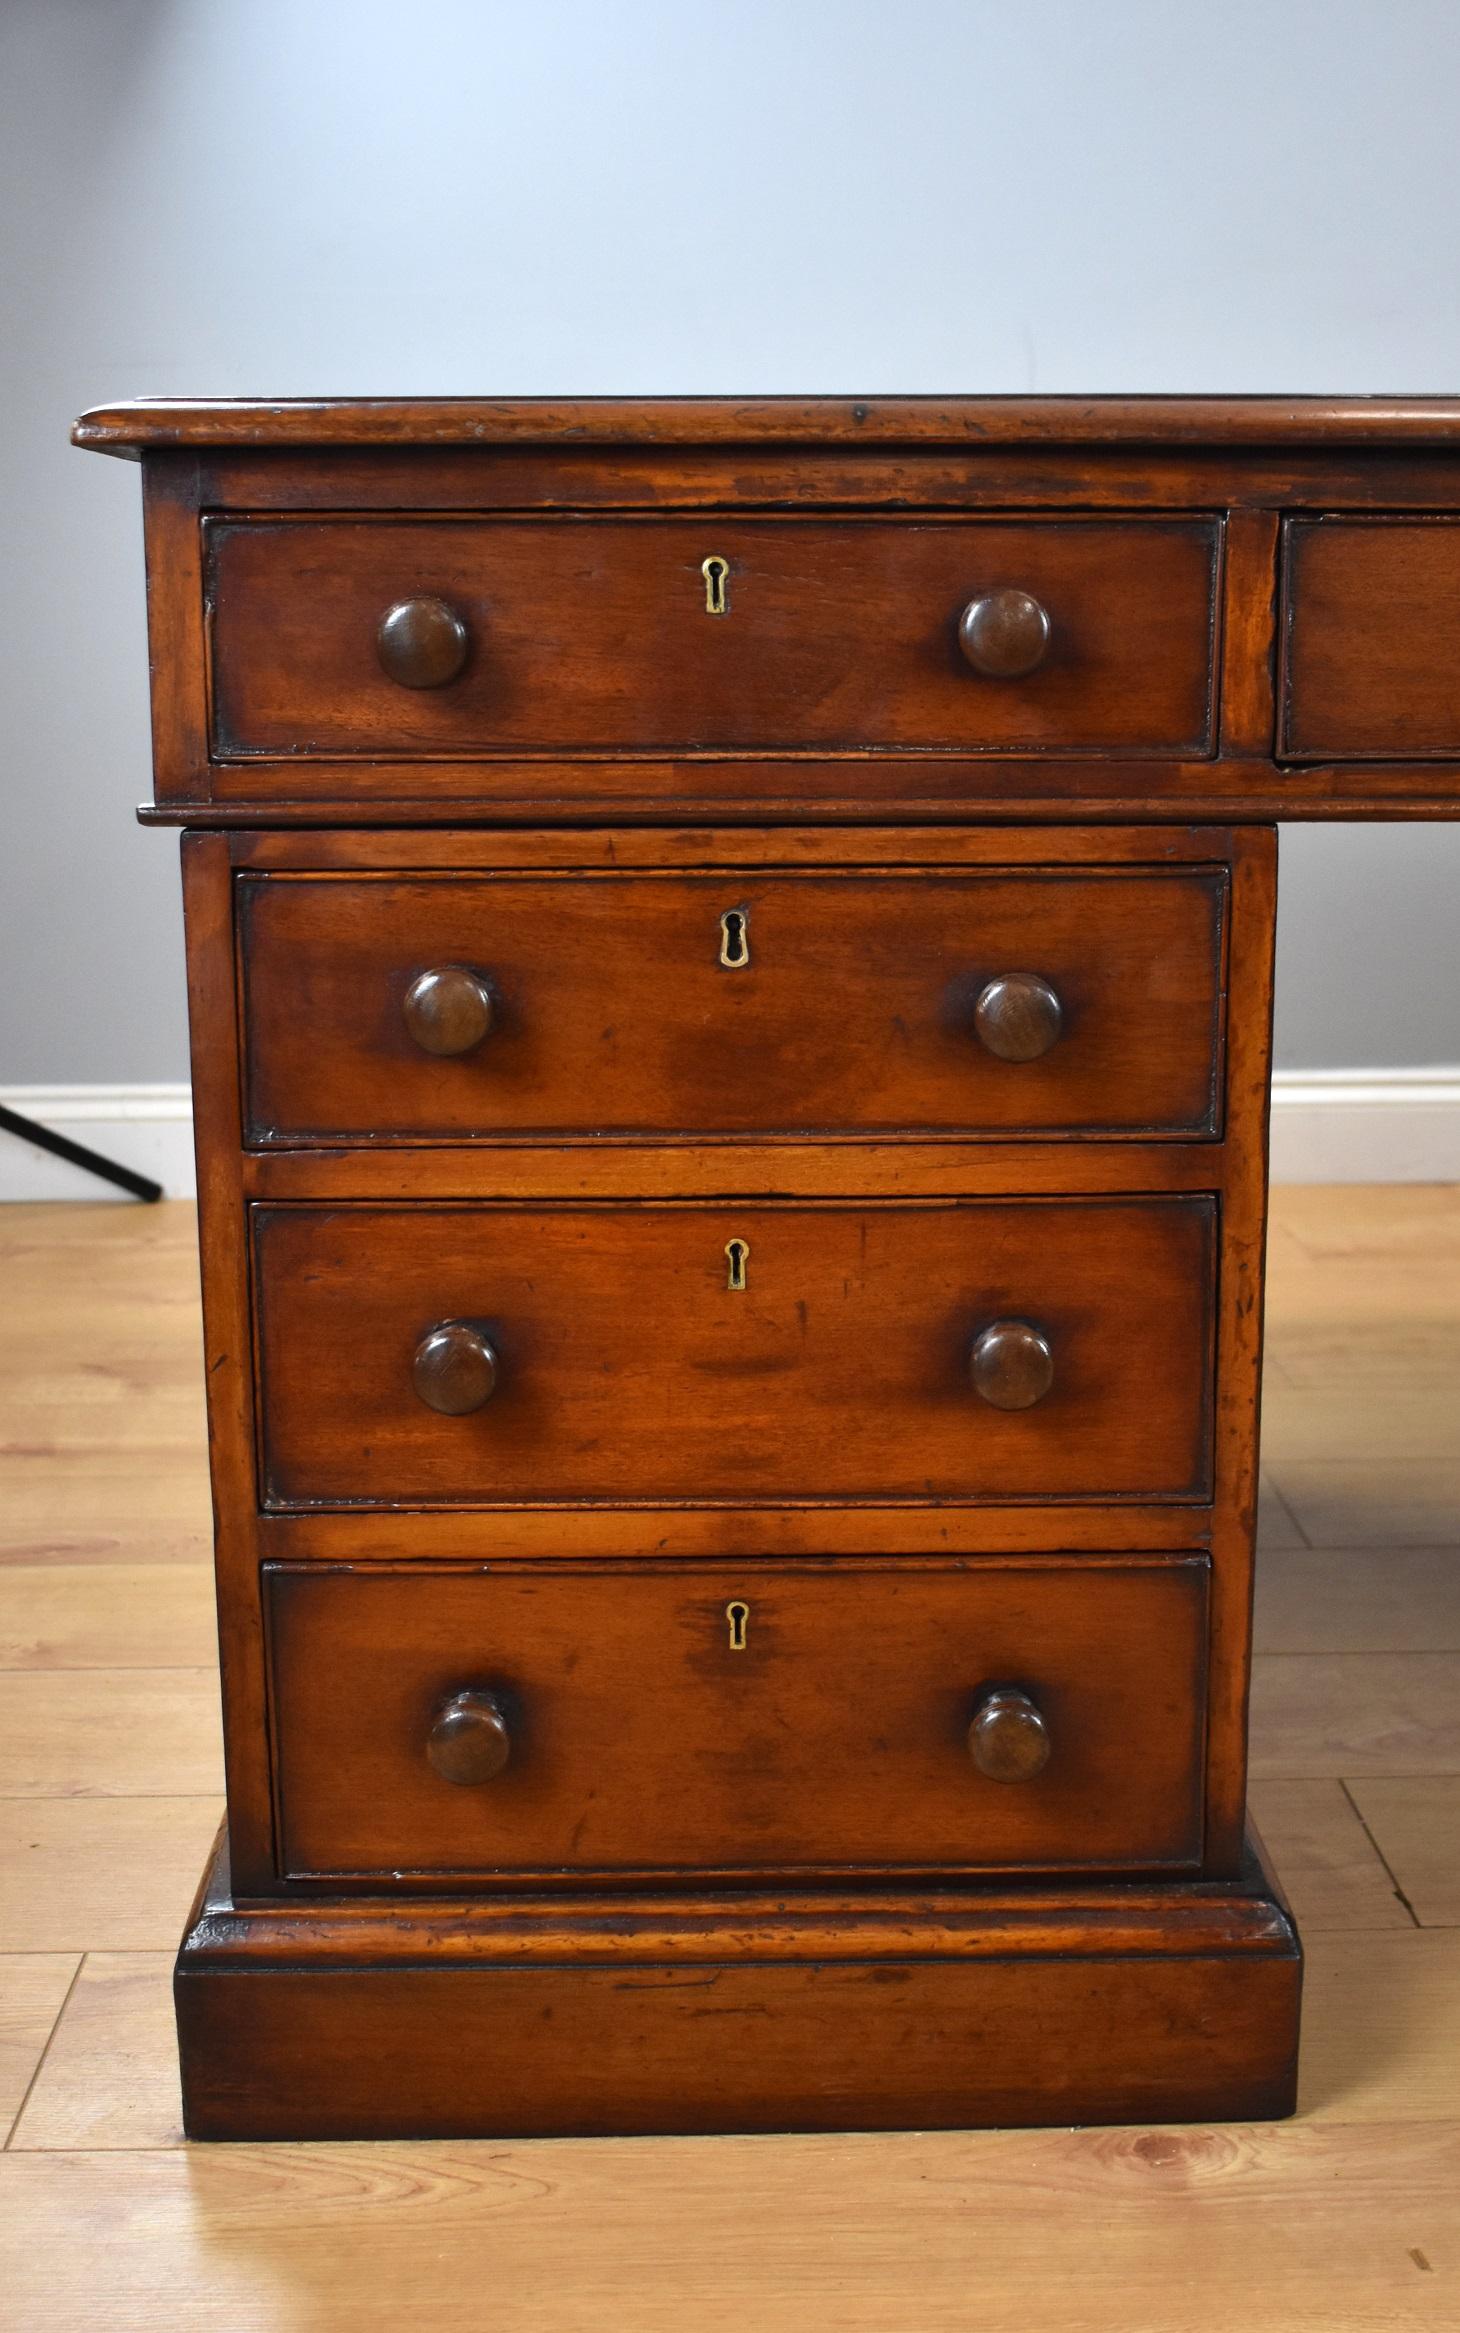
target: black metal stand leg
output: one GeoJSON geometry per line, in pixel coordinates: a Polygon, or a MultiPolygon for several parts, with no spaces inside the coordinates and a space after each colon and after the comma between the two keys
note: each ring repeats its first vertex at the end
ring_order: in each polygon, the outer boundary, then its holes
{"type": "Polygon", "coordinates": [[[162,1185],[1,1105],[0,1128],[35,1144],[45,1150],[76,1165],[150,1203],[158,1202],[164,1194],[162,1185]]]}

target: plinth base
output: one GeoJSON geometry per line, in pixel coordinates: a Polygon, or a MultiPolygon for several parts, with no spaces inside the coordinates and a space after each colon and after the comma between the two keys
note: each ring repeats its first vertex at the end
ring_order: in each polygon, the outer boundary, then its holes
{"type": "Polygon", "coordinates": [[[178,1958],[175,1984],[186,2129],[192,2138],[245,2140],[493,2137],[999,2126],[1282,2117],[1294,2107],[1301,1965],[1297,1933],[1254,1844],[1241,1881],[1008,1888],[984,1892],[415,1899],[339,1898],[235,1907],[220,1843],[178,1958]]]}

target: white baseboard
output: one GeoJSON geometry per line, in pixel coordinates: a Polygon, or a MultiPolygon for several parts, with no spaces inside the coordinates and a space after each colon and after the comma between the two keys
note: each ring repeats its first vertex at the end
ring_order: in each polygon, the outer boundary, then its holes
{"type": "Polygon", "coordinates": [[[1413,1070],[1293,1071],[1274,1074],[1270,1146],[1271,1180],[1286,1183],[1460,1183],[1460,1067],[1413,1070]]]}
{"type": "MultiPolygon", "coordinates": [[[[1366,1070],[1277,1073],[1274,1082],[1271,1142],[1271,1176],[1277,1182],[1460,1182],[1460,1068],[1411,1071],[1366,1070]]],[[[189,1087],[185,1084],[0,1088],[0,1102],[162,1182],[169,1197],[192,1197],[195,1188],[189,1087]]],[[[0,1201],[119,1198],[110,1185],[6,1132],[0,1131],[0,1201]]]]}
{"type": "MultiPolygon", "coordinates": [[[[167,1197],[195,1196],[190,1085],[181,1083],[113,1086],[0,1087],[1,1104],[163,1184],[167,1197]]],[[[73,1200],[125,1202],[127,1195],[103,1180],[0,1127],[0,1202],[73,1200]]]]}

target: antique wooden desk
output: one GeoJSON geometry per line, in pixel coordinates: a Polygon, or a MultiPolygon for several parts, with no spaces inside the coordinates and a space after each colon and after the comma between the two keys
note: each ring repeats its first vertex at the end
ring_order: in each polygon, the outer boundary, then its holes
{"type": "Polygon", "coordinates": [[[229,1819],[177,1964],[187,2128],[211,2137],[805,2128],[1276,2115],[1293,2101],[1300,1965],[1294,1926],[1243,1822],[1277,819],[1451,814],[1460,759],[1460,407],[1446,402],[878,400],[143,404],[89,413],[76,442],[144,461],[158,819],[183,834],[229,1819]]]}

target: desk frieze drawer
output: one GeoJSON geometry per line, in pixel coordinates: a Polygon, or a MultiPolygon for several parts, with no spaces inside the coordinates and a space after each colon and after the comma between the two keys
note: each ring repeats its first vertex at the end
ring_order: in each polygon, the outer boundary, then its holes
{"type": "Polygon", "coordinates": [[[1216,1205],[1209,1196],[1090,1200],[262,1206],[252,1211],[264,1504],[279,1507],[685,1500],[690,1502],[1093,1498],[1200,1499],[1210,1494],[1216,1205]]]}
{"type": "Polygon", "coordinates": [[[703,517],[205,520],[205,588],[211,626],[211,744],[216,759],[732,752],[767,754],[869,747],[908,751],[1208,754],[1213,746],[1213,648],[1220,520],[1205,515],[1166,519],[759,518],[703,517]]]}
{"type": "Polygon", "coordinates": [[[282,1873],[293,1880],[389,1877],[393,1883],[693,1869],[697,1880],[861,1867],[929,1871],[1191,1867],[1200,1859],[1207,1563],[1197,1556],[1072,1571],[1052,1565],[843,1572],[750,1565],[542,1574],[269,1568],[266,1578],[282,1873]]]}
{"type": "Polygon", "coordinates": [[[792,874],[733,868],[702,875],[240,877],[237,896],[244,1001],[246,1138],[257,1147],[340,1141],[452,1141],[482,1135],[843,1133],[1213,1135],[1218,1129],[1228,875],[1221,868],[792,874]]]}
{"type": "Polygon", "coordinates": [[[1460,754],[1460,522],[1452,515],[1399,518],[1330,517],[1290,520],[1285,528],[1284,589],[1286,608],[1279,754],[1295,761],[1453,759],[1460,754]]]}

